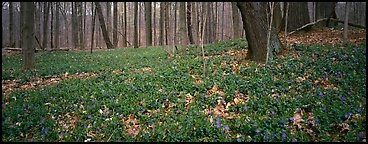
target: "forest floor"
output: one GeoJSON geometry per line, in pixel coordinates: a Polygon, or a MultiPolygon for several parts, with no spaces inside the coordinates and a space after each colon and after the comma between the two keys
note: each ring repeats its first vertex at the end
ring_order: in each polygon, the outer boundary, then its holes
{"type": "Polygon", "coordinates": [[[241,39],[218,42],[205,46],[205,60],[201,55],[201,48],[190,46],[189,51],[181,50],[180,54],[168,59],[163,47],[134,48],[95,51],[92,55],[87,51],[36,53],[36,69],[24,72],[20,72],[22,55],[2,55],[2,141],[9,141],[208,141],[366,141],[366,40],[365,31],[351,30],[351,45],[341,46],[341,41],[329,35],[341,36],[341,31],[330,29],[321,29],[302,34],[294,34],[289,37],[291,48],[277,57],[267,66],[250,62],[242,63],[242,57],[246,52],[247,42],[241,39]],[[206,73],[203,75],[203,65],[206,61],[206,73]]]}

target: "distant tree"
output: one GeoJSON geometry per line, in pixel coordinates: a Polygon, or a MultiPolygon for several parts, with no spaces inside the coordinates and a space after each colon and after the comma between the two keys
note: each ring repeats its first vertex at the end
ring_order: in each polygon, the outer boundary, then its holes
{"type": "Polygon", "coordinates": [[[79,46],[78,32],[79,30],[78,31],[79,27],[78,24],[77,9],[76,2],[73,2],[72,5],[72,36],[73,44],[74,48],[78,48],[79,46]]]}
{"type": "Polygon", "coordinates": [[[91,53],[92,53],[94,45],[94,38],[95,26],[96,12],[94,5],[94,2],[91,2],[92,16],[92,26],[91,41],[91,53]]]}
{"type": "Polygon", "coordinates": [[[309,23],[310,22],[308,8],[307,2],[289,2],[289,7],[290,9],[288,11],[288,32],[296,30],[296,29],[301,27],[304,25],[309,23]]]}
{"type": "MultiPolygon", "coordinates": [[[[267,55],[267,33],[268,29],[267,14],[266,12],[267,8],[267,2],[238,2],[237,5],[240,11],[242,17],[243,25],[248,43],[248,49],[247,58],[257,62],[265,62],[267,55]]],[[[281,49],[281,44],[279,40],[275,30],[271,28],[271,33],[270,46],[271,52],[277,49],[281,49]]]]}
{"type": "Polygon", "coordinates": [[[188,31],[186,23],[186,13],[185,2],[179,2],[179,25],[180,39],[180,43],[182,47],[186,47],[188,43],[188,33],[187,33],[188,31]]]}
{"type": "Polygon", "coordinates": [[[56,2],[55,15],[56,19],[55,26],[55,48],[58,48],[59,46],[59,32],[60,22],[59,18],[60,20],[59,15],[60,3],[58,2],[56,2]]]}
{"type": "Polygon", "coordinates": [[[47,48],[48,36],[48,24],[49,14],[50,6],[50,2],[46,2],[45,4],[44,2],[44,17],[43,32],[43,37],[42,46],[45,50],[47,48]]]}
{"type": "MultiPolygon", "coordinates": [[[[337,2],[316,2],[316,7],[315,11],[316,15],[316,20],[326,18],[335,18],[336,20],[337,16],[335,10],[337,2]]],[[[329,21],[322,22],[316,25],[321,26],[327,26],[325,27],[336,26],[337,24],[337,22],[331,22],[328,20],[329,21]]],[[[291,6],[290,7],[291,9],[291,6]]]]}
{"type": "Polygon", "coordinates": [[[190,44],[194,44],[193,33],[192,24],[191,19],[192,21],[191,16],[191,8],[192,10],[191,2],[187,2],[187,26],[188,34],[189,42],[190,44]]]}
{"type": "Polygon", "coordinates": [[[50,2],[51,17],[50,25],[51,29],[50,27],[50,48],[54,48],[54,44],[53,41],[54,43],[53,39],[54,40],[53,38],[54,34],[53,36],[54,29],[53,28],[54,24],[53,20],[54,22],[53,14],[54,16],[54,3],[52,2],[50,2]]]}
{"type": "Polygon", "coordinates": [[[22,28],[22,37],[23,41],[22,48],[24,58],[24,62],[23,69],[25,70],[29,69],[34,68],[35,64],[34,47],[34,7],[35,7],[33,2],[21,2],[21,10],[24,15],[21,21],[23,23],[22,28]]]}
{"type": "Polygon", "coordinates": [[[151,2],[146,2],[144,3],[145,5],[145,14],[146,30],[145,28],[146,32],[146,46],[151,46],[152,44],[152,13],[151,13],[152,11],[151,2]]]}
{"type": "Polygon", "coordinates": [[[15,43],[13,39],[14,33],[13,29],[14,25],[13,22],[13,14],[14,16],[13,11],[13,2],[9,2],[9,47],[14,47],[15,45],[15,43]]]}
{"type": "Polygon", "coordinates": [[[134,48],[138,48],[138,2],[135,2],[134,5],[134,35],[133,46],[134,48]]]}
{"type": "Polygon", "coordinates": [[[164,2],[160,2],[160,13],[159,28],[160,29],[159,32],[160,32],[159,37],[159,45],[164,45],[164,36],[163,38],[164,34],[164,14],[165,14],[164,12],[165,4],[164,2]]]}
{"type": "Polygon", "coordinates": [[[239,14],[238,9],[236,5],[236,2],[231,2],[232,11],[233,25],[233,38],[238,38],[242,37],[240,36],[241,30],[239,26],[239,14]]]}
{"type": "Polygon", "coordinates": [[[96,10],[98,14],[100,24],[102,31],[103,37],[105,41],[106,45],[108,49],[112,49],[113,47],[112,43],[111,42],[108,34],[106,28],[105,23],[102,12],[101,7],[99,2],[95,2],[96,10]]]}
{"type": "Polygon", "coordinates": [[[117,6],[117,2],[113,2],[113,45],[114,47],[118,47],[118,42],[117,27],[118,26],[117,19],[118,21],[117,14],[118,10],[117,6]]]}

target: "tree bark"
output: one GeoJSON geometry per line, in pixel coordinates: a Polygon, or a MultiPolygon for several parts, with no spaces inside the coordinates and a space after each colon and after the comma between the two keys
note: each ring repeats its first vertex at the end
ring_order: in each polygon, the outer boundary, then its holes
{"type": "Polygon", "coordinates": [[[234,39],[240,38],[240,34],[241,32],[239,26],[239,16],[238,9],[236,5],[236,2],[231,2],[232,4],[232,10],[233,26],[233,38],[236,38],[234,39]]]}
{"type": "Polygon", "coordinates": [[[75,1],[72,5],[72,36],[74,48],[78,48],[79,46],[78,31],[79,31],[78,28],[79,28],[78,24],[77,9],[76,3],[75,1]]]}
{"type": "Polygon", "coordinates": [[[288,32],[293,31],[302,26],[308,23],[309,23],[310,19],[309,20],[309,15],[307,2],[290,2],[289,4],[288,17],[288,32]]]}
{"type": "Polygon", "coordinates": [[[186,47],[188,44],[188,33],[187,33],[188,31],[186,23],[186,15],[185,2],[179,2],[179,25],[180,39],[180,43],[182,47],[186,47]]]}
{"type": "Polygon", "coordinates": [[[191,11],[192,5],[191,7],[191,2],[187,2],[187,22],[188,34],[189,42],[190,44],[194,44],[193,33],[192,24],[191,19],[192,21],[191,16],[191,11]]]}
{"type": "Polygon", "coordinates": [[[54,19],[53,17],[54,11],[54,5],[53,7],[54,3],[52,2],[50,2],[51,8],[50,7],[51,11],[51,15],[50,28],[51,26],[50,31],[50,44],[51,42],[50,47],[51,49],[55,47],[54,46],[53,39],[54,41],[53,37],[53,33],[54,31],[53,27],[54,21],[53,23],[54,19]]]}
{"type": "Polygon", "coordinates": [[[15,47],[15,44],[13,38],[14,34],[13,27],[14,27],[13,24],[14,26],[13,21],[13,14],[14,16],[13,11],[13,2],[9,2],[9,45],[7,46],[11,47],[15,47]]]}
{"type": "MultiPolygon", "coordinates": [[[[316,7],[315,11],[316,15],[316,20],[326,18],[332,18],[336,19],[337,18],[335,10],[336,4],[338,2],[316,2],[316,7]]],[[[327,22],[319,23],[318,26],[335,26],[338,24],[335,22],[330,23],[330,21],[325,21],[327,22]],[[330,24],[332,25],[329,25],[330,24]]]]}
{"type": "Polygon", "coordinates": [[[164,17],[165,13],[164,12],[165,4],[164,2],[160,2],[160,16],[159,25],[160,29],[159,33],[160,31],[159,38],[159,45],[164,45],[164,36],[163,38],[164,34],[164,17]]]}
{"type": "Polygon", "coordinates": [[[123,15],[124,19],[124,32],[123,43],[123,47],[127,47],[127,9],[126,2],[124,2],[124,17],[123,15]]]}
{"type": "Polygon", "coordinates": [[[77,18],[78,16],[77,24],[78,22],[78,26],[79,42],[80,42],[79,45],[82,50],[84,50],[85,46],[83,38],[84,37],[83,34],[83,21],[82,14],[83,16],[82,12],[83,14],[82,2],[77,2],[77,11],[78,15],[77,18]]]}
{"type": "Polygon", "coordinates": [[[114,4],[113,9],[113,44],[114,48],[118,47],[118,42],[117,27],[118,26],[117,19],[118,21],[117,14],[118,9],[117,6],[117,2],[113,2],[113,6],[114,4]]]}
{"type": "Polygon", "coordinates": [[[135,2],[134,5],[134,37],[133,46],[134,48],[138,48],[138,2],[135,2]]]}
{"type": "Polygon", "coordinates": [[[277,30],[281,29],[282,17],[281,9],[280,6],[280,2],[276,2],[275,5],[275,7],[273,17],[273,22],[276,29],[277,30]]]}
{"type": "Polygon", "coordinates": [[[110,38],[111,34],[111,17],[110,19],[111,15],[111,6],[110,2],[106,2],[106,24],[107,32],[110,38]]]}
{"type": "MultiPolygon", "coordinates": [[[[267,6],[265,2],[238,2],[237,5],[240,11],[242,17],[243,25],[248,43],[248,50],[247,57],[252,60],[257,62],[261,62],[261,63],[266,61],[267,53],[267,17],[266,12],[267,6]]],[[[271,52],[277,49],[281,49],[281,44],[274,29],[271,29],[271,37],[270,46],[271,52]]]]}
{"type": "Polygon", "coordinates": [[[199,44],[199,36],[198,38],[199,33],[199,29],[198,24],[199,26],[198,21],[199,23],[198,18],[198,14],[197,16],[198,12],[197,7],[199,5],[195,2],[193,2],[192,5],[192,25],[193,25],[192,29],[193,39],[195,44],[199,44]]]}
{"type": "Polygon", "coordinates": [[[55,24],[56,22],[55,29],[55,48],[58,48],[59,46],[59,31],[60,23],[59,18],[60,20],[59,15],[60,3],[58,2],[56,2],[55,14],[56,16],[56,20],[55,24]]]}
{"type": "Polygon", "coordinates": [[[107,32],[103,16],[100,4],[99,2],[95,2],[96,10],[98,14],[100,24],[102,31],[103,37],[105,41],[106,45],[108,49],[112,49],[113,47],[113,46],[109,38],[109,36],[107,32]]]}
{"type": "Polygon", "coordinates": [[[345,11],[344,27],[343,32],[343,43],[344,45],[348,44],[349,40],[348,39],[348,25],[349,15],[349,11],[351,3],[352,2],[346,2],[345,11]]]}
{"type": "Polygon", "coordinates": [[[94,2],[91,2],[92,16],[92,26],[91,41],[91,54],[93,52],[94,42],[94,36],[95,26],[96,12],[94,5],[94,2]]]}
{"type": "Polygon", "coordinates": [[[156,32],[156,2],[153,2],[153,45],[155,46],[157,42],[155,41],[157,41],[156,32]]]}
{"type": "Polygon", "coordinates": [[[49,16],[50,2],[46,2],[44,5],[44,18],[43,33],[43,44],[42,44],[44,49],[48,48],[47,47],[48,33],[48,20],[49,16]]]}
{"type": "Polygon", "coordinates": [[[22,27],[23,31],[22,29],[23,35],[22,33],[23,45],[22,43],[23,47],[24,65],[23,66],[24,70],[34,68],[35,64],[34,47],[34,37],[33,39],[34,31],[34,3],[32,2],[21,2],[21,11],[23,11],[23,17],[21,20],[23,24],[22,27]]]}
{"type": "Polygon", "coordinates": [[[152,12],[151,2],[147,2],[143,3],[145,4],[145,14],[146,30],[145,28],[146,32],[146,46],[152,46],[152,18],[151,20],[152,16],[151,10],[152,12]]]}

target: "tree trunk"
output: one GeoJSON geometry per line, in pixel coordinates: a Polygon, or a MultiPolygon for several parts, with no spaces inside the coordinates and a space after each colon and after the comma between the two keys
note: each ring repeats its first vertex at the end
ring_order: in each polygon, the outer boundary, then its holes
{"type": "Polygon", "coordinates": [[[107,32],[103,16],[102,11],[100,5],[100,3],[99,2],[95,2],[96,10],[98,14],[100,24],[102,31],[103,37],[105,41],[106,45],[108,49],[112,49],[113,47],[113,46],[109,38],[109,36],[107,32]]]}
{"type": "Polygon", "coordinates": [[[282,15],[280,6],[280,2],[277,2],[276,1],[275,6],[273,17],[273,22],[276,29],[277,30],[279,30],[281,27],[282,19],[282,15]]]}
{"type": "Polygon", "coordinates": [[[174,38],[173,45],[176,45],[177,41],[177,7],[178,3],[177,5],[178,2],[175,2],[174,5],[174,29],[173,27],[174,38]]]}
{"type": "MultiPolygon", "coordinates": [[[[169,19],[170,5],[172,5],[168,2],[165,2],[164,7],[165,5],[164,11],[165,15],[164,13],[165,17],[164,15],[165,19],[164,17],[165,21],[164,19],[165,25],[165,31],[164,29],[165,35],[164,33],[165,37],[166,45],[170,45],[169,44],[168,36],[170,28],[169,27],[169,19]]],[[[165,45],[164,43],[163,45],[165,45]]],[[[175,26],[175,23],[174,24],[175,26]]]]}
{"type": "MultiPolygon", "coordinates": [[[[237,5],[240,11],[242,17],[243,25],[248,43],[248,50],[247,57],[252,60],[258,62],[266,62],[267,52],[267,17],[266,12],[267,6],[265,2],[238,2],[237,5]]],[[[271,51],[281,48],[281,44],[274,29],[271,29],[271,36],[270,47],[271,51]]]]}
{"type": "Polygon", "coordinates": [[[42,44],[44,49],[48,48],[47,47],[48,33],[48,20],[49,16],[50,2],[46,2],[44,5],[44,18],[43,33],[43,42],[42,44]]]}
{"type": "Polygon", "coordinates": [[[111,17],[110,19],[111,15],[111,6],[110,2],[106,2],[106,24],[107,32],[110,38],[111,34],[111,17]]]}
{"type": "Polygon", "coordinates": [[[56,19],[55,34],[55,48],[59,48],[59,31],[60,23],[59,18],[60,20],[59,15],[60,3],[58,2],[56,2],[56,7],[55,11],[56,19]]]}
{"type": "MultiPolygon", "coordinates": [[[[316,2],[316,7],[315,11],[316,15],[316,20],[326,18],[335,18],[336,20],[336,14],[335,10],[336,4],[338,2],[316,2]]],[[[338,24],[335,22],[331,23],[328,21],[326,22],[321,23],[317,26],[328,26],[328,24],[332,24],[329,26],[335,26],[338,24]]]]}
{"type": "Polygon", "coordinates": [[[15,44],[13,38],[14,34],[13,27],[14,23],[13,25],[13,14],[14,16],[13,11],[13,2],[9,2],[9,47],[15,47],[15,44]]]}
{"type": "Polygon", "coordinates": [[[83,19],[83,49],[86,45],[87,47],[86,36],[86,6],[87,2],[84,2],[84,6],[83,19]]]}
{"type": "Polygon", "coordinates": [[[79,46],[78,33],[79,29],[78,31],[79,26],[78,25],[77,10],[76,2],[75,1],[72,5],[72,36],[74,48],[78,48],[79,46]]]}
{"type": "Polygon", "coordinates": [[[83,21],[82,14],[83,16],[82,12],[83,14],[82,2],[77,2],[78,20],[77,19],[78,26],[79,42],[80,42],[79,45],[82,50],[84,50],[85,46],[84,48],[83,33],[83,21]]]}
{"type": "Polygon", "coordinates": [[[186,15],[185,2],[179,2],[179,25],[180,39],[180,43],[182,47],[186,47],[188,44],[188,35],[187,31],[188,33],[186,22],[186,15]]]}
{"type": "Polygon", "coordinates": [[[51,49],[55,47],[54,46],[53,39],[54,41],[53,37],[53,33],[54,31],[53,27],[54,21],[53,23],[54,19],[53,17],[54,11],[54,5],[53,7],[54,3],[52,2],[50,2],[51,8],[50,7],[51,11],[51,15],[50,28],[51,26],[50,33],[50,47],[51,49]]]}
{"type": "Polygon", "coordinates": [[[198,6],[196,2],[193,2],[192,5],[192,23],[193,27],[192,30],[193,40],[194,44],[198,44],[199,43],[199,39],[198,37],[199,33],[198,24],[199,20],[198,22],[198,17],[197,12],[198,14],[197,6],[198,6]]]}
{"type": "Polygon", "coordinates": [[[344,45],[348,44],[349,40],[348,39],[348,26],[349,14],[349,10],[351,3],[352,2],[346,2],[345,11],[344,27],[343,32],[343,43],[344,45]]]}
{"type": "Polygon", "coordinates": [[[134,37],[133,46],[134,48],[138,48],[138,2],[135,2],[134,5],[134,37]]]}
{"type": "Polygon", "coordinates": [[[21,10],[24,15],[23,14],[23,19],[21,19],[22,23],[23,23],[22,27],[23,31],[22,29],[23,35],[22,33],[23,45],[24,64],[23,66],[24,70],[34,68],[35,64],[34,47],[34,37],[33,39],[34,31],[34,3],[32,2],[21,2],[21,10]]]}
{"type": "Polygon", "coordinates": [[[164,45],[164,36],[163,38],[164,34],[164,14],[165,14],[164,12],[165,4],[164,2],[160,2],[160,16],[159,25],[160,29],[159,40],[159,45],[164,45]]]}
{"type": "Polygon", "coordinates": [[[96,11],[94,7],[94,2],[91,2],[92,16],[92,26],[91,41],[91,52],[92,54],[94,43],[94,38],[95,24],[96,15],[96,11]]]}
{"type": "Polygon", "coordinates": [[[126,15],[127,11],[126,8],[127,10],[126,2],[124,2],[124,17],[123,15],[124,19],[124,30],[123,45],[121,46],[126,47],[127,47],[127,13],[126,15]]]}
{"type": "Polygon", "coordinates": [[[189,42],[190,44],[194,44],[193,34],[192,31],[193,33],[191,18],[191,11],[192,5],[191,7],[191,2],[187,2],[187,22],[188,34],[189,42]]]}
{"type": "Polygon", "coordinates": [[[146,32],[146,46],[152,46],[152,18],[151,20],[152,16],[151,10],[152,12],[151,2],[147,2],[143,3],[145,4],[145,14],[146,30],[145,28],[146,32]]]}
{"type": "Polygon", "coordinates": [[[233,26],[233,38],[236,38],[234,39],[240,38],[240,33],[241,33],[239,25],[239,17],[238,8],[236,6],[236,2],[231,2],[232,4],[232,10],[233,26]]]}
{"type": "Polygon", "coordinates": [[[309,23],[310,19],[309,20],[309,15],[307,2],[290,2],[289,4],[288,17],[288,32],[293,31],[302,26],[308,23],[309,23]]]}
{"type": "Polygon", "coordinates": [[[113,6],[114,4],[113,9],[113,45],[115,48],[118,47],[118,41],[117,28],[118,24],[117,23],[118,18],[117,17],[117,13],[118,9],[117,6],[117,2],[113,2],[113,6]]]}
{"type": "Polygon", "coordinates": [[[153,45],[155,46],[157,42],[155,41],[157,41],[156,32],[156,2],[153,2],[153,45]]]}

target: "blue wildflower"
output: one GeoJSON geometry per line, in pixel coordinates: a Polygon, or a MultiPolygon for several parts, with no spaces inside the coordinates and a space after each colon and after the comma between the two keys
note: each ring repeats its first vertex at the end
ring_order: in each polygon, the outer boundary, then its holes
{"type": "Polygon", "coordinates": [[[229,126],[227,125],[224,126],[225,130],[229,130],[229,126]]]}
{"type": "Polygon", "coordinates": [[[100,132],[97,130],[94,132],[97,134],[100,132]]]}
{"type": "Polygon", "coordinates": [[[90,115],[88,115],[89,120],[91,118],[93,117],[90,115]]]}
{"type": "Polygon", "coordinates": [[[283,133],[282,136],[284,138],[288,137],[287,136],[286,133],[283,133]]]}
{"type": "Polygon", "coordinates": [[[177,114],[178,113],[182,112],[179,110],[181,109],[177,110],[177,114]]]}
{"type": "Polygon", "coordinates": [[[259,133],[260,133],[260,129],[256,129],[256,132],[259,133]]]}
{"type": "Polygon", "coordinates": [[[319,95],[322,96],[323,96],[323,92],[320,92],[319,95]]]}
{"type": "Polygon", "coordinates": [[[352,94],[349,90],[348,94],[351,95],[352,94]]]}
{"type": "Polygon", "coordinates": [[[293,137],[292,142],[297,142],[297,139],[294,139],[293,137]]]}
{"type": "Polygon", "coordinates": [[[341,99],[344,103],[346,101],[346,97],[344,96],[342,96],[341,99]]]}
{"type": "Polygon", "coordinates": [[[228,133],[226,136],[226,139],[230,138],[229,137],[228,133]]]}
{"type": "Polygon", "coordinates": [[[357,112],[360,113],[361,111],[360,107],[359,109],[358,107],[357,112]]]}
{"type": "Polygon", "coordinates": [[[293,117],[288,118],[291,120],[289,121],[293,121],[294,120],[293,117]]]}
{"type": "Polygon", "coordinates": [[[362,132],[358,134],[358,136],[361,140],[364,136],[362,132]]]}

